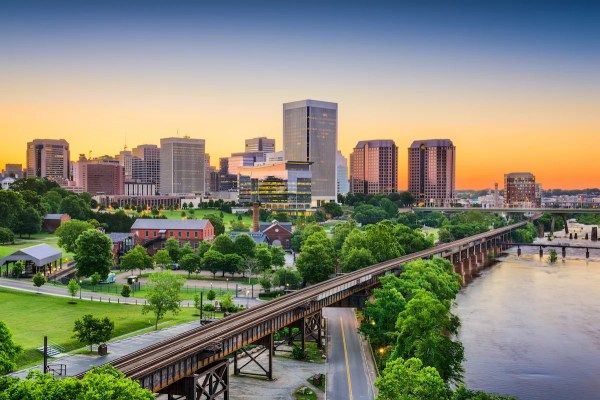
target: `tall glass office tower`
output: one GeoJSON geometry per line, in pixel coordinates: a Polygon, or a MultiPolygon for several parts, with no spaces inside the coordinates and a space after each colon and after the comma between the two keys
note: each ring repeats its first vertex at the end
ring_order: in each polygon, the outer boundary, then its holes
{"type": "Polygon", "coordinates": [[[336,188],[337,115],[337,103],[312,100],[302,100],[283,104],[283,147],[285,155],[287,161],[300,161],[311,162],[312,187],[312,206],[318,206],[324,202],[335,201],[337,197],[336,188]]]}

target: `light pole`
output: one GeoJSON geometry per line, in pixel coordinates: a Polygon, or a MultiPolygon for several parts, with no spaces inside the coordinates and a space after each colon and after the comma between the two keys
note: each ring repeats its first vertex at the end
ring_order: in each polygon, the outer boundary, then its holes
{"type": "Polygon", "coordinates": [[[82,297],[82,280],[80,280],[79,283],[79,298],[81,301],[82,297]]]}
{"type": "Polygon", "coordinates": [[[246,290],[247,305],[246,306],[247,310],[249,307],[249,294],[250,294],[249,290],[246,290]]]}
{"type": "Polygon", "coordinates": [[[228,293],[228,284],[229,278],[226,278],[226,289],[228,293]]]}

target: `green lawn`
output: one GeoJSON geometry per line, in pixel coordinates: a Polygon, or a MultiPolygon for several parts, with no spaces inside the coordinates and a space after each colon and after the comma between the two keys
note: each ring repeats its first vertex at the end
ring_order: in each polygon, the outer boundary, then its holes
{"type": "MultiPolygon", "coordinates": [[[[23,248],[40,244],[47,244],[56,248],[60,248],[57,243],[59,238],[56,235],[44,232],[31,235],[31,239],[26,236],[22,238],[16,237],[15,244],[7,245],[0,245],[0,258],[9,255],[15,251],[23,248]]],[[[73,259],[73,254],[67,252],[63,250],[63,257],[69,260],[73,259]]]]}
{"type": "MultiPolygon", "coordinates": [[[[200,219],[205,217],[205,215],[209,214],[213,214],[220,215],[220,211],[217,209],[194,209],[194,218],[200,219]]],[[[180,210],[178,211],[164,210],[160,213],[170,219],[182,219],[182,211],[186,212],[189,217],[189,210],[180,210]]],[[[230,230],[230,225],[231,221],[237,221],[238,217],[238,214],[227,213],[223,212],[223,219],[225,226],[226,230],[230,230]]],[[[250,227],[252,223],[252,216],[242,214],[242,220],[247,227],[250,227]]]]}
{"type": "MultiPolygon", "coordinates": [[[[153,326],[153,318],[152,314],[141,315],[141,306],[80,301],[75,304],[69,304],[69,299],[0,289],[0,303],[2,307],[0,311],[0,320],[5,322],[14,335],[15,341],[23,347],[25,351],[18,361],[18,368],[40,363],[42,359],[41,353],[35,349],[42,345],[44,335],[48,336],[50,342],[63,346],[68,351],[83,347],[72,336],[73,322],[85,314],[91,314],[101,317],[108,316],[115,324],[114,337],[145,329],[151,330],[153,326]]],[[[170,314],[159,324],[161,328],[196,319],[193,308],[184,308],[175,316],[170,314]]]]}

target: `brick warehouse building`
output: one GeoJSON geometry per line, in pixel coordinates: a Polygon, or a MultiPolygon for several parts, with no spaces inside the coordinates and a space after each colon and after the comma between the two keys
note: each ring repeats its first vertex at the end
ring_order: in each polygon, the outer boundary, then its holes
{"type": "Polygon", "coordinates": [[[164,247],[166,240],[172,237],[178,240],[181,245],[188,243],[194,248],[197,248],[200,242],[206,240],[211,241],[215,238],[214,228],[208,219],[203,219],[171,220],[173,219],[137,219],[131,227],[131,232],[133,236],[135,245],[139,244],[147,248],[149,253],[153,254],[158,250],[164,247]]]}

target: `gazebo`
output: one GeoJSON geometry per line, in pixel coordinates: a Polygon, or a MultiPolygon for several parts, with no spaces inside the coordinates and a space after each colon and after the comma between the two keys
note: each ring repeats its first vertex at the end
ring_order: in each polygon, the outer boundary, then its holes
{"type": "Polygon", "coordinates": [[[20,249],[5,257],[0,259],[0,266],[6,265],[6,276],[8,276],[9,267],[8,267],[9,263],[14,263],[18,261],[25,261],[25,272],[33,274],[40,272],[46,275],[59,268],[62,268],[62,251],[56,248],[46,244],[41,244],[32,246],[20,249]]]}

